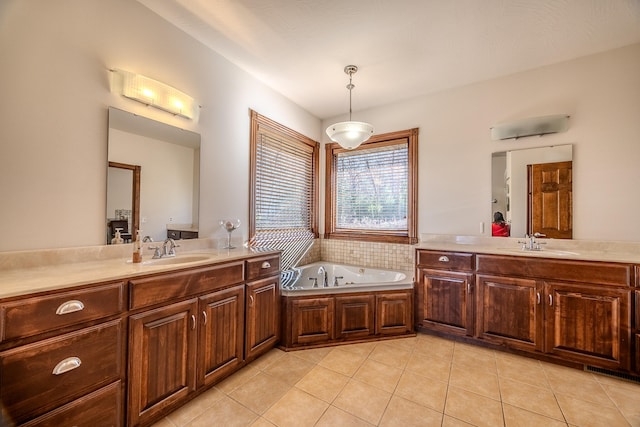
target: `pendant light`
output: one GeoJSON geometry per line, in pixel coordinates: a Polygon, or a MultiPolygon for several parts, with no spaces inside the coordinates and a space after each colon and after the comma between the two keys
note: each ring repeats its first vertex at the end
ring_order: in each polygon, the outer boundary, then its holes
{"type": "Polygon", "coordinates": [[[373,126],[369,123],[354,121],[351,120],[352,109],[351,102],[351,91],[355,87],[352,83],[352,76],[357,72],[358,67],[354,65],[349,65],[344,68],[344,72],[349,75],[349,83],[346,87],[349,91],[349,121],[336,123],[330,126],[326,129],[326,133],[332,141],[336,142],[342,147],[346,149],[355,149],[362,143],[369,139],[374,132],[373,126]]]}

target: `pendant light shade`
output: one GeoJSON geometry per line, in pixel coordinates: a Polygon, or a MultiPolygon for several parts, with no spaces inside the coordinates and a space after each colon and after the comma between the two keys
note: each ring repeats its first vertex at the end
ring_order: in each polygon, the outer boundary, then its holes
{"type": "Polygon", "coordinates": [[[345,67],[344,72],[349,75],[349,84],[346,86],[349,91],[349,121],[336,123],[331,125],[326,129],[326,133],[332,141],[336,142],[342,147],[346,149],[354,149],[364,142],[369,139],[374,132],[374,127],[370,124],[365,122],[351,121],[352,108],[351,103],[351,90],[355,87],[352,83],[352,75],[359,69],[354,65],[349,65],[345,67]]]}

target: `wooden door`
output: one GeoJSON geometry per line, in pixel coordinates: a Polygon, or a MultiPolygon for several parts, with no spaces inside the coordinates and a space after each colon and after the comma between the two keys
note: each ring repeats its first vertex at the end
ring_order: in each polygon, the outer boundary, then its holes
{"type": "Polygon", "coordinates": [[[279,284],[279,275],[268,278],[252,282],[246,285],[246,300],[245,304],[246,316],[246,325],[245,360],[250,360],[274,347],[280,338],[279,323],[280,307],[279,284]]]}
{"type": "Polygon", "coordinates": [[[317,297],[319,298],[297,299],[289,302],[290,306],[288,311],[291,313],[291,337],[286,338],[294,345],[307,344],[326,342],[334,339],[334,311],[335,309],[333,297],[317,297]]]}
{"type": "Polygon", "coordinates": [[[572,239],[572,161],[562,162],[528,165],[528,182],[529,188],[528,225],[527,230],[528,234],[540,233],[549,238],[557,238],[572,239]]]}
{"type": "Polygon", "coordinates": [[[543,289],[538,288],[536,280],[529,279],[482,275],[478,275],[476,279],[477,283],[477,300],[476,317],[477,336],[482,339],[499,344],[528,351],[543,350],[544,341],[543,318],[544,312],[542,308],[543,289]]]}
{"type": "Polygon", "coordinates": [[[376,334],[381,335],[389,335],[404,334],[413,332],[413,302],[412,293],[408,291],[398,292],[376,295],[376,334]]]}
{"type": "Polygon", "coordinates": [[[335,300],[336,318],[336,339],[345,339],[370,336],[375,334],[374,325],[374,307],[375,297],[372,295],[353,295],[349,296],[336,296],[335,300]]]}
{"type": "Polygon", "coordinates": [[[138,314],[130,317],[129,328],[130,336],[128,386],[128,425],[135,426],[145,423],[167,408],[184,399],[196,388],[196,375],[195,371],[196,355],[196,330],[197,299],[191,299],[138,314]]]}
{"type": "Polygon", "coordinates": [[[244,285],[240,285],[201,297],[199,306],[201,327],[200,328],[198,346],[199,355],[198,368],[198,386],[204,384],[208,385],[233,372],[243,362],[244,338],[244,285]]]}
{"type": "Polygon", "coordinates": [[[631,290],[613,287],[550,282],[544,285],[546,289],[545,314],[546,351],[577,362],[615,369],[630,369],[631,331],[630,302],[631,290]]]}
{"type": "Polygon", "coordinates": [[[452,333],[466,335],[473,335],[473,278],[471,274],[425,269],[420,268],[418,272],[418,281],[416,285],[417,323],[420,327],[452,333]]]}

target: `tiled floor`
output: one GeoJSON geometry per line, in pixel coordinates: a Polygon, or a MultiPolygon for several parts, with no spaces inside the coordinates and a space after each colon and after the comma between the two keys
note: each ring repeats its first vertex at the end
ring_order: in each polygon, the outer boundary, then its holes
{"type": "Polygon", "coordinates": [[[599,426],[640,426],[640,385],[616,379],[425,335],[419,333],[418,337],[328,348],[288,352],[273,350],[159,422],[153,427],[238,426],[319,426],[444,426],[448,427],[467,426],[599,426]]]}

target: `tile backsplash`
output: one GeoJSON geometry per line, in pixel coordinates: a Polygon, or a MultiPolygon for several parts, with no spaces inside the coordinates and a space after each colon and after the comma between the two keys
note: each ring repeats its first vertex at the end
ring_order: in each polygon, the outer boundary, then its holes
{"type": "Polygon", "coordinates": [[[312,247],[297,265],[303,265],[318,261],[323,261],[377,268],[388,269],[411,270],[414,268],[414,261],[415,245],[399,244],[378,243],[346,240],[330,239],[317,239],[314,243],[312,247]]]}

